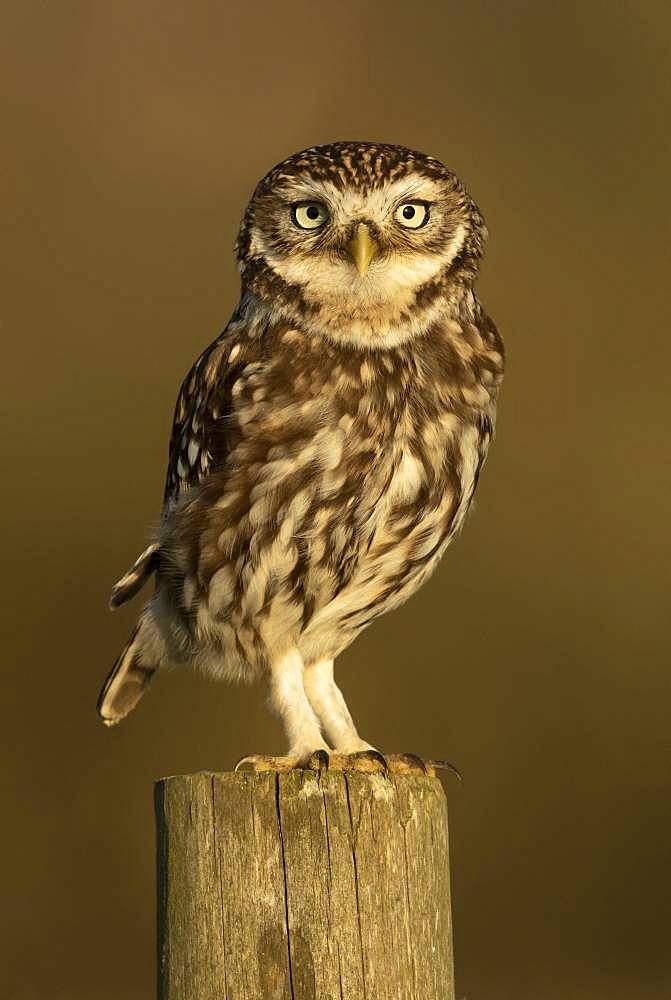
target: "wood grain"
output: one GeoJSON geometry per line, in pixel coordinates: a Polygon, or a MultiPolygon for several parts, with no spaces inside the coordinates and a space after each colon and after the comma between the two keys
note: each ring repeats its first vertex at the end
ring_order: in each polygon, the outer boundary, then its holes
{"type": "Polygon", "coordinates": [[[158,1000],[444,1000],[454,999],[446,800],[440,782],[434,777],[333,772],[293,771],[286,773],[206,773],[166,778],[156,785],[158,896],[158,1000]]]}

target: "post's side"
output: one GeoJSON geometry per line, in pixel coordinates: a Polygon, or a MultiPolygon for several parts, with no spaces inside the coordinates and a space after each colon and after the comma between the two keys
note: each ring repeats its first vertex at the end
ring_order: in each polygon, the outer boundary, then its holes
{"type": "Polygon", "coordinates": [[[164,779],[156,787],[158,859],[158,1000],[439,1000],[454,1000],[446,798],[438,779],[427,776],[295,771],[286,773],[195,774],[164,779]]]}

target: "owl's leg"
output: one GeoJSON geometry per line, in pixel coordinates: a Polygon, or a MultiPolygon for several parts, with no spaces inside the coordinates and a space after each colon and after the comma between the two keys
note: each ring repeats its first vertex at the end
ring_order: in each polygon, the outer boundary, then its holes
{"type": "Polygon", "coordinates": [[[306,665],[304,673],[304,686],[309,701],[320,722],[323,732],[335,751],[345,754],[352,754],[375,749],[360,737],[341,691],[336,684],[334,678],[334,663],[332,659],[326,659],[306,665]]]}
{"type": "Polygon", "coordinates": [[[328,767],[338,770],[359,770],[367,772],[388,771],[388,763],[383,755],[360,737],[341,691],[335,683],[332,659],[324,659],[305,666],[304,679],[305,691],[326,736],[333,748],[333,752],[329,754],[328,762],[312,761],[311,767],[325,762],[328,767]]]}
{"type": "Polygon", "coordinates": [[[336,752],[329,756],[329,766],[336,769],[371,771],[381,770],[406,774],[435,774],[436,769],[447,768],[453,771],[460,777],[459,772],[447,761],[424,760],[417,755],[410,753],[383,755],[360,737],[342,694],[334,679],[334,661],[330,658],[306,665],[304,673],[305,691],[325,735],[336,752]]]}
{"type": "Polygon", "coordinates": [[[250,764],[257,770],[288,770],[298,767],[305,767],[313,755],[328,754],[329,749],[322,736],[320,722],[307,697],[304,685],[304,665],[298,650],[293,649],[270,665],[270,704],[282,721],[289,743],[289,750],[286,756],[251,755],[243,758],[236,764],[236,769],[244,764],[250,764]]]}
{"type": "Polygon", "coordinates": [[[290,745],[289,756],[295,757],[305,762],[316,750],[329,750],[321,734],[320,722],[307,697],[304,685],[304,667],[302,659],[298,651],[294,649],[271,666],[270,695],[271,705],[282,721],[290,745]]]}

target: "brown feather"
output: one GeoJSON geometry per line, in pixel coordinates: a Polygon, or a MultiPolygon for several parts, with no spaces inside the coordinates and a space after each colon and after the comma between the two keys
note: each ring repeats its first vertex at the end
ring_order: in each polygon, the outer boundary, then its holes
{"type": "Polygon", "coordinates": [[[176,405],[158,551],[143,555],[112,592],[115,606],[132,596],[155,570],[157,591],[104,687],[98,709],[110,725],[135,706],[157,667],[168,662],[185,662],[219,676],[252,678],[288,649],[297,648],[305,663],[335,656],[376,618],[408,598],[426,579],[464,522],[493,433],[497,398],[504,367],[503,343],[473,288],[487,233],[481,214],[459,180],[437,160],[402,148],[368,143],[341,143],[304,151],[281,163],[260,183],[246,211],[237,245],[243,288],[240,304],[226,330],[199,358],[182,385],[176,405]],[[380,248],[364,281],[346,254],[353,228],[364,218],[380,248]],[[300,232],[291,221],[291,204],[307,197],[321,198],[333,222],[321,232],[300,232]],[[410,234],[395,223],[394,207],[410,193],[431,203],[431,224],[410,234]]]}
{"type": "Polygon", "coordinates": [[[141,554],[135,562],[119,581],[114,585],[110,596],[109,605],[111,610],[115,610],[128,601],[138,593],[158,567],[159,563],[159,543],[152,543],[141,554]]]}
{"type": "Polygon", "coordinates": [[[97,712],[104,723],[108,726],[116,725],[135,707],[151,682],[157,666],[148,666],[143,661],[143,645],[140,638],[143,624],[142,620],[137,626],[106,679],[100,692],[97,704],[97,712]]]}

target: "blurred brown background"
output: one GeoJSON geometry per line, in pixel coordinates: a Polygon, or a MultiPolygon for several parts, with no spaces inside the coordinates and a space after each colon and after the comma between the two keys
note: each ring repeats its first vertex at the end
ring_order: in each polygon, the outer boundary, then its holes
{"type": "Polygon", "coordinates": [[[5,0],[0,11],[1,193],[0,320],[3,346],[4,610],[2,889],[0,996],[16,1000],[143,1000],[154,995],[153,778],[175,772],[228,768],[241,753],[282,747],[279,726],[266,712],[262,690],[215,686],[187,674],[164,677],[128,723],[107,732],[93,714],[99,684],[130,629],[137,605],[112,617],[105,607],[110,586],[136,555],[159,512],[170,420],[178,383],[199,352],[223,327],[238,297],[232,246],[241,211],[255,182],[271,165],[299,147],[340,138],[373,138],[418,147],[443,159],[462,175],[483,209],[492,233],[480,289],[509,346],[509,369],[495,443],[467,529],[429,585],[404,608],[380,621],[343,657],[339,677],[364,734],[382,748],[449,756],[464,770],[465,783],[449,785],[458,994],[472,1000],[667,1000],[671,995],[669,852],[669,274],[669,6],[660,2],[425,3],[256,4],[5,0]]]}

